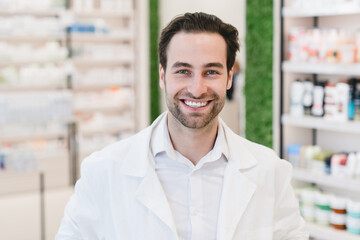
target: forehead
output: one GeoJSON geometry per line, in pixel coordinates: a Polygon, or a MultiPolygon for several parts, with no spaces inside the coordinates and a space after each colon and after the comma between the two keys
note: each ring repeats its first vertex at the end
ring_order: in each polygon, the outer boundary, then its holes
{"type": "Polygon", "coordinates": [[[211,62],[218,62],[222,63],[226,66],[226,42],[220,34],[216,33],[201,32],[197,33],[179,32],[173,36],[169,44],[167,51],[167,64],[171,66],[174,63],[179,61],[188,63],[195,66],[198,64],[205,64],[211,62]]]}

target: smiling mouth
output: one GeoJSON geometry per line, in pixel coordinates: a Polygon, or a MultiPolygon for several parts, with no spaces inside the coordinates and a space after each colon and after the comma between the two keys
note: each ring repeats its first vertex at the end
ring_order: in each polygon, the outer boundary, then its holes
{"type": "Polygon", "coordinates": [[[187,100],[181,100],[184,104],[190,107],[195,108],[200,108],[205,106],[211,101],[198,101],[198,102],[187,100]]]}

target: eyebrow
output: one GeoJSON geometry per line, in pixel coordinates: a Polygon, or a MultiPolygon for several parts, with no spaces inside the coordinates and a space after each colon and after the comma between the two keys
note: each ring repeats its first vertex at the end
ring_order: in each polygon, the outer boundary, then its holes
{"type": "Polygon", "coordinates": [[[177,68],[184,67],[189,68],[193,68],[193,66],[188,63],[184,62],[176,62],[172,65],[172,69],[177,68]]]}
{"type": "Polygon", "coordinates": [[[223,69],[224,68],[223,64],[222,64],[218,62],[211,62],[213,63],[208,63],[204,65],[205,68],[214,67],[223,69]]]}
{"type": "MultiPolygon", "coordinates": [[[[187,68],[192,68],[194,67],[190,64],[185,62],[175,62],[172,66],[172,68],[186,67],[187,68]]],[[[214,67],[223,69],[224,67],[224,65],[218,62],[210,62],[212,63],[208,63],[203,66],[205,68],[207,68],[214,67]]]]}

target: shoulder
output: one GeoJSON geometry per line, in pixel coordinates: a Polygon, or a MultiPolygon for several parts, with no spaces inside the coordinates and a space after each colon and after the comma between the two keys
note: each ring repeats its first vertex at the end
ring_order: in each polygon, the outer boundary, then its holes
{"type": "MultiPolygon", "coordinates": [[[[246,139],[238,135],[226,126],[225,129],[227,137],[228,144],[231,152],[237,153],[237,155],[246,157],[251,158],[255,161],[257,166],[263,169],[265,168],[267,170],[272,169],[276,170],[278,169],[282,170],[283,169],[291,171],[291,166],[289,162],[280,158],[274,150],[268,147],[254,142],[246,139]]],[[[243,159],[239,161],[247,161],[243,159]]]]}
{"type": "Polygon", "coordinates": [[[81,165],[82,175],[84,171],[90,171],[94,170],[98,173],[100,173],[107,170],[115,165],[121,164],[126,158],[130,154],[135,150],[137,145],[139,145],[145,141],[151,131],[150,127],[145,129],[130,137],[121,140],[109,145],[98,151],[94,152],[90,155],[84,159],[81,165]]]}
{"type": "Polygon", "coordinates": [[[283,167],[290,166],[289,162],[285,160],[280,158],[274,150],[270,148],[260,144],[251,141],[246,139],[242,138],[243,143],[246,147],[257,160],[259,164],[272,165],[283,167]]]}

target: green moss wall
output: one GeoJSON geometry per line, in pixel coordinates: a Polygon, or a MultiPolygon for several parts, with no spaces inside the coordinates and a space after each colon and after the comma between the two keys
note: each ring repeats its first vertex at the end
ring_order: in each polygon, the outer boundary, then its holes
{"type": "Polygon", "coordinates": [[[159,21],[158,0],[150,0],[149,5],[149,16],[150,40],[149,38],[150,44],[150,55],[149,53],[150,59],[149,58],[150,66],[150,122],[153,122],[160,113],[161,112],[160,105],[160,90],[158,82],[159,78],[158,71],[158,59],[157,48],[159,32],[159,21]]]}
{"type": "Polygon", "coordinates": [[[246,104],[246,136],[248,139],[267,146],[272,147],[272,67],[273,11],[273,0],[251,0],[247,2],[247,10],[246,23],[247,27],[246,38],[246,80],[245,88],[246,104]]]}

